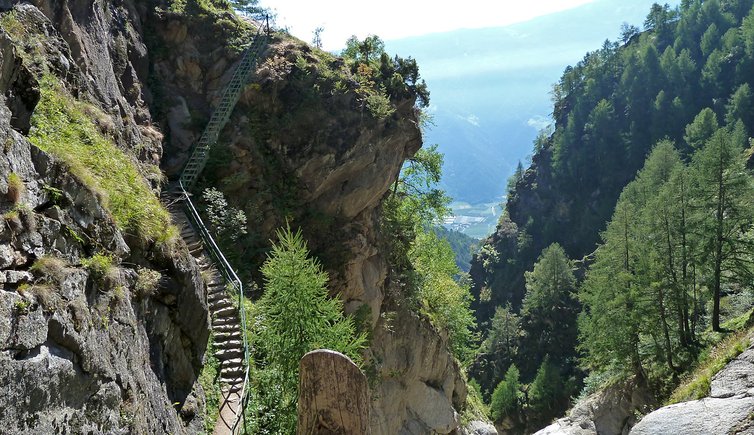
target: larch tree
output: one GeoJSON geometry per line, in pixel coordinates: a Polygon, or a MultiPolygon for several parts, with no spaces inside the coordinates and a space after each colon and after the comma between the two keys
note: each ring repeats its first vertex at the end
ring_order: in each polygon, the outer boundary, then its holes
{"type": "Polygon", "coordinates": [[[694,194],[694,222],[699,243],[699,254],[703,264],[707,271],[707,284],[712,293],[713,304],[712,319],[712,327],[714,331],[720,331],[720,301],[723,282],[729,277],[742,279],[751,277],[751,250],[752,246],[749,235],[754,217],[751,204],[754,199],[754,189],[751,176],[747,173],[743,151],[746,141],[746,135],[742,123],[738,122],[734,127],[722,128],[716,131],[701,150],[695,154],[691,166],[694,194]],[[736,273],[726,274],[730,271],[736,273]]]}

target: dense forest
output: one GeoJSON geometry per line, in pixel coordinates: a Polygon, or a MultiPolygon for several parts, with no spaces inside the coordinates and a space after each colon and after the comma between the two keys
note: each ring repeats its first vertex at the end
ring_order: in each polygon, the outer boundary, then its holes
{"type": "Polygon", "coordinates": [[[754,2],[748,0],[684,0],[679,8],[654,4],[641,28],[624,23],[619,42],[607,41],[575,66],[567,68],[552,92],[554,126],[542,133],[535,143],[531,167],[517,172],[510,182],[506,209],[495,234],[485,241],[472,264],[474,307],[485,338],[469,371],[492,404],[492,415],[506,427],[537,429],[565,410],[587,382],[586,394],[608,379],[636,377],[661,401],[667,399],[686,371],[705,355],[711,340],[720,338],[730,324],[724,323],[750,309],[754,211],[754,185],[748,164],[754,123],[754,97],[752,93],[754,58],[754,2]]]}

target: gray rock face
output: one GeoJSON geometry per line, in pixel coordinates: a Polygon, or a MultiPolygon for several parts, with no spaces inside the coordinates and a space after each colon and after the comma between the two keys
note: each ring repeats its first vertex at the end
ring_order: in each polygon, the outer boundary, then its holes
{"type": "Polygon", "coordinates": [[[600,391],[577,403],[569,413],[567,417],[562,418],[536,433],[536,435],[614,435],[625,434],[636,421],[635,412],[650,407],[654,401],[648,392],[633,379],[626,382],[614,385],[600,391]]]}
{"type": "Polygon", "coordinates": [[[449,355],[444,339],[415,314],[402,308],[381,317],[375,329],[372,349],[373,359],[381,362],[375,367],[379,380],[373,393],[375,397],[372,406],[372,431],[376,434],[449,434],[458,427],[459,418],[455,410],[463,407],[467,391],[456,361],[449,355]]]}
{"type": "MultiPolygon", "coordinates": [[[[159,140],[143,139],[145,107],[122,76],[139,64],[139,38],[133,31],[141,25],[131,2],[97,3],[74,1],[15,5],[14,14],[22,27],[39,38],[39,59],[23,58],[23,42],[0,31],[0,172],[0,408],[0,431],[5,434],[52,433],[197,433],[202,425],[198,414],[203,395],[195,386],[208,336],[207,310],[201,278],[184,245],[171,249],[134,243],[119,230],[97,193],[70,174],[68,166],[30,144],[24,136],[28,131],[30,115],[38,99],[38,83],[43,63],[51,75],[65,79],[66,88],[113,115],[96,121],[123,149],[130,150],[140,143],[159,154],[159,140]],[[161,271],[164,278],[151,296],[137,293],[138,266],[161,271]],[[104,278],[91,273],[81,262],[99,251],[113,256],[115,265],[104,278]],[[121,36],[130,48],[121,52],[109,44],[121,36]],[[43,258],[53,258],[55,263],[46,269],[33,267],[43,258]],[[9,182],[11,172],[21,180],[22,188],[9,182]]],[[[142,155],[144,163],[152,158],[142,155]]]]}
{"type": "Polygon", "coordinates": [[[631,431],[631,435],[667,434],[754,434],[754,421],[751,417],[754,413],[754,346],[751,346],[714,376],[711,383],[710,396],[704,399],[680,403],[661,408],[645,416],[631,431]]]}
{"type": "Polygon", "coordinates": [[[681,403],[664,407],[645,416],[631,431],[631,435],[678,434],[699,435],[737,433],[754,433],[750,428],[745,431],[740,426],[749,420],[749,416],[754,409],[754,397],[735,397],[733,398],[707,398],[695,401],[681,403]]]}
{"type": "Polygon", "coordinates": [[[491,424],[487,422],[481,421],[472,421],[462,428],[461,433],[463,435],[498,435],[496,428],[491,424]]]}

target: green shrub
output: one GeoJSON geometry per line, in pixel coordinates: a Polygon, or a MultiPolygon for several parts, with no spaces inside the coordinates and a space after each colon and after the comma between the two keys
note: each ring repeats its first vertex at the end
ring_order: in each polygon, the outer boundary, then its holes
{"type": "Polygon", "coordinates": [[[146,268],[140,267],[137,270],[138,276],[135,285],[135,291],[138,298],[146,298],[152,296],[156,291],[159,285],[159,282],[162,277],[161,273],[158,271],[146,268]]]}
{"type": "Polygon", "coordinates": [[[52,203],[59,205],[61,204],[64,196],[62,190],[45,184],[42,186],[43,190],[47,195],[52,203]]]}
{"type": "Polygon", "coordinates": [[[18,299],[14,304],[14,308],[15,312],[19,315],[27,314],[29,311],[30,303],[28,300],[24,299],[18,299]]]}
{"type": "Polygon", "coordinates": [[[448,332],[449,345],[454,355],[464,363],[469,362],[475,353],[474,344],[477,339],[475,331],[475,319],[470,308],[471,296],[468,283],[458,283],[454,277],[460,272],[455,262],[455,255],[446,240],[440,238],[432,231],[418,233],[409,254],[413,267],[417,274],[419,287],[417,294],[421,312],[427,316],[435,327],[448,332]]]}
{"type": "Polygon", "coordinates": [[[26,27],[21,23],[15,10],[13,10],[6,13],[0,14],[0,27],[10,36],[15,39],[19,39],[23,38],[26,34],[26,27]]]}
{"type": "Polygon", "coordinates": [[[110,276],[114,268],[113,259],[109,254],[96,254],[93,256],[82,260],[81,262],[84,267],[95,280],[101,282],[106,278],[110,276]]]}
{"type": "Polygon", "coordinates": [[[109,139],[103,136],[89,117],[85,115],[84,106],[90,111],[95,109],[71,98],[51,76],[44,76],[41,81],[41,98],[32,117],[32,126],[29,137],[30,141],[39,148],[55,156],[67,164],[71,173],[98,195],[120,229],[137,237],[142,241],[169,244],[176,240],[179,231],[171,224],[169,212],[162,206],[141,175],[133,158],[122,151],[109,139]]]}
{"type": "Polygon", "coordinates": [[[10,200],[14,203],[19,202],[26,190],[24,182],[18,174],[14,172],[11,172],[8,177],[8,182],[7,195],[10,200]]]}

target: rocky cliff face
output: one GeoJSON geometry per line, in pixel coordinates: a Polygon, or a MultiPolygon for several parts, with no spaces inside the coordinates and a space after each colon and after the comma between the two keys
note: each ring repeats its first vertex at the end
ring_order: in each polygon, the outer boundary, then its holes
{"type": "MultiPolygon", "coordinates": [[[[54,433],[64,427],[96,432],[177,433],[197,431],[203,398],[195,382],[207,340],[207,315],[202,280],[184,247],[142,243],[115,223],[99,195],[67,171],[65,165],[28,142],[31,115],[39,99],[39,81],[52,75],[72,96],[97,108],[92,117],[99,131],[143,166],[159,163],[167,175],[176,175],[202,129],[255,25],[238,21],[231,13],[199,14],[170,12],[161,2],[74,0],[63,2],[39,0],[16,6],[3,26],[1,83],[3,92],[0,133],[5,139],[5,160],[0,160],[0,193],[9,192],[0,204],[4,212],[18,208],[8,175],[18,173],[26,186],[22,201],[30,211],[7,223],[0,235],[0,263],[5,281],[0,297],[1,384],[10,386],[0,401],[0,420],[6,427],[54,433]],[[102,250],[112,253],[116,267],[102,279],[84,261],[102,250]],[[30,270],[35,261],[50,255],[61,261],[53,278],[30,270]],[[138,282],[145,269],[161,273],[154,294],[141,295],[138,282]]],[[[255,278],[275,229],[287,222],[301,227],[311,249],[329,272],[331,294],[345,300],[347,313],[358,313],[373,336],[367,358],[373,383],[372,433],[451,433],[459,428],[459,413],[465,405],[466,386],[444,336],[399,303],[400,287],[391,280],[391,268],[381,250],[386,242],[378,224],[380,202],[400,170],[402,163],[422,145],[413,96],[392,97],[393,114],[382,117],[372,115],[358,96],[359,85],[340,60],[288,37],[275,35],[209,163],[200,187],[216,186],[249,217],[249,235],[232,255],[246,267],[246,277],[255,278]]],[[[154,177],[154,171],[144,170],[145,178],[154,177]]]]}
{"type": "MultiPolygon", "coordinates": [[[[343,298],[348,314],[359,312],[372,336],[367,362],[373,379],[372,433],[450,433],[458,427],[460,410],[464,408],[466,389],[458,364],[448,352],[447,341],[424,320],[399,305],[391,295],[390,266],[382,252],[386,235],[380,234],[378,220],[380,202],[397,176],[404,161],[419,149],[422,141],[413,97],[391,100],[395,113],[382,119],[373,116],[358,98],[358,83],[341,60],[291,38],[275,35],[258,67],[204,173],[203,185],[220,187],[233,206],[244,210],[253,225],[237,259],[258,266],[276,229],[288,223],[302,229],[313,254],[321,260],[329,274],[331,295],[343,298]]],[[[195,95],[171,100],[162,114],[169,128],[164,167],[169,174],[187,158],[186,150],[200,131],[191,127],[195,120],[206,117],[227,77],[218,75],[217,65],[233,65],[239,53],[205,44],[207,35],[189,31],[191,20],[175,14],[161,14],[157,28],[160,44],[181,48],[167,50],[155,62],[155,70],[166,95],[195,95]]],[[[256,277],[256,266],[246,272],[256,277]]],[[[205,23],[194,29],[212,28],[205,23]]]]}
{"type": "Polygon", "coordinates": [[[0,158],[0,211],[4,212],[0,235],[0,384],[4,387],[0,403],[0,423],[5,433],[196,433],[199,429],[203,395],[195,385],[208,337],[208,320],[202,280],[193,261],[180,243],[148,244],[116,223],[104,193],[90,180],[72,175],[71,163],[42,151],[29,141],[32,114],[40,101],[40,81],[49,80],[68,98],[85,101],[97,123],[97,137],[108,137],[115,151],[138,158],[141,164],[156,163],[161,155],[160,135],[151,125],[141,83],[146,77],[147,54],[139,32],[141,20],[133,2],[81,1],[59,2],[40,1],[16,5],[12,11],[2,13],[0,39],[0,135],[4,144],[0,158]],[[150,275],[149,286],[142,278],[150,275]]]}

